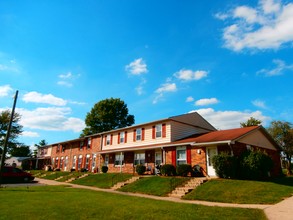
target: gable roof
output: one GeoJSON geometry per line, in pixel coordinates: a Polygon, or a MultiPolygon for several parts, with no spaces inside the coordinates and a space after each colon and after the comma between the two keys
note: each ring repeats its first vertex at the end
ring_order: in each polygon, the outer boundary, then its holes
{"type": "Polygon", "coordinates": [[[232,143],[237,141],[253,132],[257,131],[259,130],[277,149],[280,149],[278,145],[262,126],[253,126],[249,127],[239,128],[225,130],[213,131],[205,134],[199,135],[195,135],[176,141],[171,144],[175,145],[180,144],[185,144],[183,143],[189,144],[193,146],[206,145],[225,143],[232,143]]]}

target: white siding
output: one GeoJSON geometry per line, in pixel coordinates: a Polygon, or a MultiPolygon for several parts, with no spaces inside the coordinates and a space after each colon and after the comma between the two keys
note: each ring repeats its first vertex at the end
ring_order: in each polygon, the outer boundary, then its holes
{"type": "Polygon", "coordinates": [[[103,141],[103,145],[102,149],[105,150],[110,150],[122,148],[128,148],[142,146],[148,146],[146,145],[169,143],[171,140],[171,136],[170,131],[171,131],[169,122],[166,122],[161,124],[166,124],[166,136],[165,138],[161,137],[161,138],[152,139],[152,127],[157,124],[151,124],[144,126],[138,128],[144,128],[144,140],[138,141],[133,141],[134,129],[136,128],[131,128],[124,131],[127,131],[127,143],[122,143],[118,144],[118,133],[122,131],[115,132],[111,133],[113,134],[112,145],[106,145],[105,147],[105,141],[103,141]]]}

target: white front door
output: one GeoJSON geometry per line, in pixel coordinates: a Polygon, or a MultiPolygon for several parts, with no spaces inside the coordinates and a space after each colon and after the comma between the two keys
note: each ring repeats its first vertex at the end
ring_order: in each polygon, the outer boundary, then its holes
{"type": "Polygon", "coordinates": [[[207,150],[207,172],[209,176],[216,176],[216,173],[214,168],[212,164],[212,160],[213,156],[217,155],[217,147],[208,147],[207,150]]]}

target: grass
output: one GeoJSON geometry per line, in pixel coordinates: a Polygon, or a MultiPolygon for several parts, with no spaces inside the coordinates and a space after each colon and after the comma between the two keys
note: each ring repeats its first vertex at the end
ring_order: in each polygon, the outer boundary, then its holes
{"type": "Polygon", "coordinates": [[[119,189],[119,191],[127,192],[131,192],[147,194],[159,196],[165,196],[173,190],[176,186],[181,184],[189,179],[190,178],[184,178],[164,177],[155,176],[153,177],[146,177],[139,180],[131,184],[125,186],[119,189]]]}
{"type": "Polygon", "coordinates": [[[136,219],[159,219],[163,220],[182,219],[255,219],[266,219],[263,211],[255,209],[227,208],[219,207],[208,207],[199,205],[176,203],[122,195],[66,187],[64,186],[36,186],[28,188],[0,188],[0,208],[1,212],[0,219],[6,220],[21,219],[73,219],[105,219],[109,220],[114,219],[125,219],[129,220],[136,219]]]}
{"type": "Polygon", "coordinates": [[[88,176],[84,178],[78,179],[71,182],[72,183],[82,185],[90,186],[94,186],[100,188],[110,188],[115,184],[118,182],[123,182],[131,178],[133,176],[130,174],[122,174],[108,173],[102,174],[91,174],[88,176]]]}
{"type": "Polygon", "coordinates": [[[218,179],[212,180],[198,187],[190,193],[185,196],[184,199],[195,200],[201,200],[219,202],[229,203],[250,204],[273,204],[279,202],[285,198],[290,197],[293,193],[293,177],[288,177],[284,178],[280,178],[273,181],[264,181],[266,182],[259,181],[237,180],[218,179]]]}

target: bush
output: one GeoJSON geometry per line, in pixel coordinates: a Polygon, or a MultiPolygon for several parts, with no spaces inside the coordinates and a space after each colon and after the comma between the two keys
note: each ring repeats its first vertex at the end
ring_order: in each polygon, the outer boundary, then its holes
{"type": "Polygon", "coordinates": [[[176,169],[177,175],[182,176],[186,176],[190,173],[191,174],[193,170],[192,169],[191,165],[189,164],[180,164],[182,165],[178,165],[176,169]]]}
{"type": "Polygon", "coordinates": [[[273,166],[273,162],[270,156],[269,156],[264,152],[258,150],[256,151],[247,151],[242,154],[241,163],[241,177],[247,179],[264,179],[269,177],[269,172],[272,170],[273,166]]]}
{"type": "Polygon", "coordinates": [[[140,175],[144,174],[146,170],[146,166],[139,164],[137,165],[136,166],[136,172],[140,175]]]}
{"type": "Polygon", "coordinates": [[[108,169],[108,166],[105,166],[105,165],[101,167],[102,173],[107,173],[108,169]]]}
{"type": "Polygon", "coordinates": [[[171,164],[164,164],[166,165],[162,165],[161,170],[161,174],[167,176],[171,176],[171,175],[175,176],[176,175],[176,171],[175,167],[171,164]]]}
{"type": "Polygon", "coordinates": [[[226,153],[222,153],[218,155],[213,156],[212,163],[218,177],[223,178],[236,178],[236,171],[238,167],[236,158],[233,156],[229,155],[226,153]]]}

